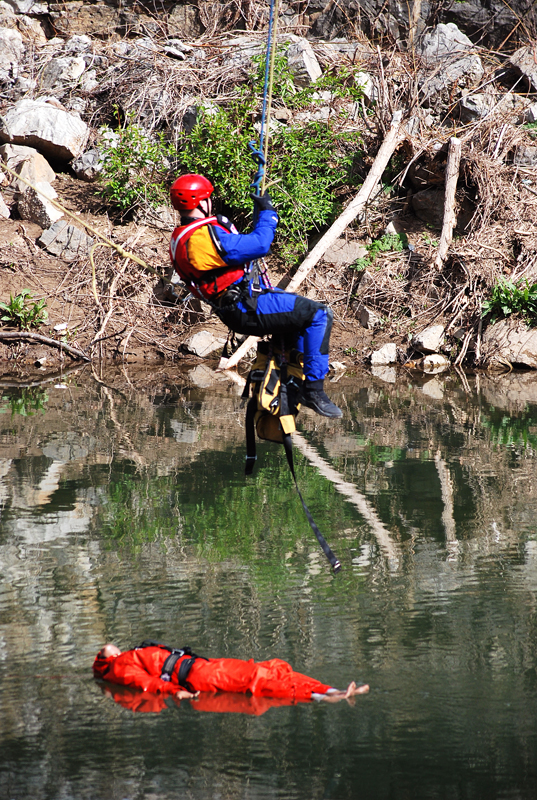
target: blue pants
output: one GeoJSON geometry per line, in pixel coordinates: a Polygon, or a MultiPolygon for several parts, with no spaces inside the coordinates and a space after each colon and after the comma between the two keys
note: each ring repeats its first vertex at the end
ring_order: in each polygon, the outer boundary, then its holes
{"type": "MultiPolygon", "coordinates": [[[[255,311],[240,300],[235,306],[217,311],[220,318],[230,329],[239,334],[262,336],[277,334],[283,334],[287,347],[294,347],[304,354],[304,378],[309,381],[323,380],[329,370],[329,341],[333,319],[333,312],[327,306],[296,294],[287,293],[279,289],[264,288],[257,296],[257,305],[255,311]]],[[[248,292],[252,297],[252,283],[248,292]]]]}

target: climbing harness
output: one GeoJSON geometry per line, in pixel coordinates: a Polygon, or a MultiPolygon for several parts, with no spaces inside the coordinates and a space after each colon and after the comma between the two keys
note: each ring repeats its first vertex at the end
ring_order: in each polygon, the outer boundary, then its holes
{"type": "Polygon", "coordinates": [[[246,418],[246,458],[245,475],[252,474],[257,457],[255,435],[262,439],[283,444],[287,460],[304,512],[317,539],[335,573],[339,572],[341,565],[318,528],[304,500],[299,487],[294,466],[291,433],[296,430],[296,416],[300,408],[303,379],[303,368],[302,354],[295,350],[286,353],[283,347],[279,350],[270,342],[262,341],[258,343],[256,359],[250,372],[242,396],[243,403],[247,401],[246,418]]]}
{"type": "Polygon", "coordinates": [[[186,655],[188,658],[181,662],[177,676],[177,680],[178,684],[187,690],[193,692],[194,690],[188,682],[187,677],[195,661],[200,658],[208,662],[207,658],[193,653],[190,647],[177,648],[154,640],[144,640],[141,644],[134,648],[136,650],[148,647],[158,647],[169,651],[170,655],[166,658],[161,671],[160,679],[168,682],[170,681],[175,667],[178,661],[186,655]]]}

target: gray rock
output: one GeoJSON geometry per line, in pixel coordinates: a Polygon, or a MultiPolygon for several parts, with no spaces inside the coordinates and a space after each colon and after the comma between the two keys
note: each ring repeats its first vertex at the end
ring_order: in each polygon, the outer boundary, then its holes
{"type": "Polygon", "coordinates": [[[361,325],[367,329],[372,329],[379,326],[381,324],[381,320],[379,316],[372,310],[368,308],[363,304],[359,304],[357,310],[358,317],[361,325]]]}
{"type": "Polygon", "coordinates": [[[92,41],[88,35],[75,35],[67,40],[64,45],[64,51],[70,53],[80,53],[78,54],[87,53],[92,47],[92,41]]]}
{"type": "Polygon", "coordinates": [[[298,86],[307,86],[315,82],[322,74],[322,70],[317,59],[310,43],[305,38],[290,44],[287,50],[287,61],[289,69],[293,76],[294,83],[298,86]]]}
{"type": "Polygon", "coordinates": [[[528,89],[531,91],[537,91],[537,64],[534,58],[534,45],[519,48],[509,59],[508,64],[515,73],[515,78],[522,78],[521,82],[517,88],[519,89],[528,89]]]}
{"type": "Polygon", "coordinates": [[[24,14],[28,13],[34,4],[34,0],[5,0],[6,3],[13,9],[16,14],[24,14]]]}
{"type": "Polygon", "coordinates": [[[78,178],[87,182],[94,182],[102,171],[102,159],[99,150],[94,148],[87,151],[72,161],[70,165],[78,178]]]}
{"type": "Polygon", "coordinates": [[[434,353],[438,351],[444,340],[444,326],[440,325],[435,325],[427,328],[420,333],[412,337],[411,344],[415,349],[425,353],[434,353]]]}
{"type": "Polygon", "coordinates": [[[525,123],[533,123],[537,122],[537,103],[533,103],[524,111],[523,119],[525,123]]]}
{"type": "Polygon", "coordinates": [[[46,155],[56,159],[69,161],[82,153],[89,135],[89,127],[75,114],[69,112],[45,99],[34,100],[22,99],[9,109],[0,120],[0,141],[34,147],[46,155]]]}
{"type": "Polygon", "coordinates": [[[340,266],[348,266],[352,264],[358,259],[367,255],[367,249],[355,241],[348,241],[343,238],[341,238],[328,248],[323,257],[324,262],[340,266]]]}
{"type": "Polygon", "coordinates": [[[450,367],[450,361],[443,355],[436,353],[425,356],[422,362],[422,368],[424,372],[431,374],[435,374],[443,372],[450,367]]]}
{"type": "Polygon", "coordinates": [[[90,248],[95,241],[83,231],[68,223],[64,220],[59,220],[48,229],[43,232],[38,242],[45,250],[51,254],[62,258],[67,261],[71,261],[77,258],[86,258],[90,248]]]}
{"type": "Polygon", "coordinates": [[[42,74],[42,87],[48,89],[60,86],[65,83],[71,84],[80,78],[86,68],[86,64],[83,56],[65,56],[51,59],[45,67],[42,74]]]}
{"type": "Polygon", "coordinates": [[[438,229],[441,229],[443,224],[444,204],[445,193],[443,189],[437,188],[428,188],[414,194],[411,199],[412,207],[417,217],[428,224],[433,226],[438,229]]]}
{"type": "Polygon", "coordinates": [[[0,194],[0,217],[5,219],[9,218],[11,213],[10,209],[6,204],[2,196],[0,194]]]}
{"type": "Polygon", "coordinates": [[[56,32],[69,37],[77,34],[86,35],[86,31],[91,31],[92,36],[109,38],[115,31],[121,27],[122,22],[120,9],[104,4],[85,4],[81,2],[67,0],[67,2],[54,4],[49,7],[49,13],[56,32]]]}
{"type": "Polygon", "coordinates": [[[366,72],[360,71],[355,74],[355,85],[362,90],[364,96],[369,103],[375,102],[378,98],[378,88],[374,78],[366,72]]]}
{"type": "Polygon", "coordinates": [[[206,357],[217,351],[222,349],[225,343],[225,338],[218,337],[214,336],[211,332],[204,330],[197,333],[189,339],[183,345],[183,349],[188,353],[201,357],[206,357]]]}
{"type": "Polygon", "coordinates": [[[395,343],[387,343],[378,350],[373,352],[371,356],[371,366],[383,366],[395,363],[397,362],[397,348],[395,343]]]}
{"type": "Polygon", "coordinates": [[[528,328],[525,324],[518,320],[506,319],[488,327],[483,335],[482,344],[482,356],[489,365],[500,364],[505,366],[506,362],[515,365],[521,365],[537,369],[537,329],[528,328]]]}
{"type": "MultiPolygon", "coordinates": [[[[56,175],[45,158],[33,148],[7,144],[0,146],[0,157],[7,167],[13,170],[23,179],[34,185],[40,182],[52,183],[56,179],[56,175]]],[[[22,181],[18,181],[16,178],[10,177],[10,190],[13,192],[25,192],[28,187],[22,181]]]]}
{"type": "Polygon", "coordinates": [[[515,150],[513,157],[513,163],[518,166],[525,167],[535,167],[537,164],[537,147],[528,145],[529,146],[518,145],[515,150]]]}
{"type": "Polygon", "coordinates": [[[80,90],[84,92],[92,92],[99,85],[99,81],[97,79],[97,75],[96,70],[88,70],[81,78],[79,84],[80,90]]]}
{"type": "Polygon", "coordinates": [[[480,58],[475,52],[475,47],[467,36],[461,32],[454,23],[438,24],[433,31],[424,36],[418,48],[421,55],[425,70],[419,75],[420,90],[423,97],[432,106],[443,100],[442,96],[451,91],[455,84],[458,90],[474,86],[482,78],[484,71],[480,58]]]}
{"type": "Polygon", "coordinates": [[[57,193],[49,183],[45,182],[36,182],[35,189],[26,187],[19,197],[17,205],[17,209],[20,216],[23,219],[29,220],[37,224],[42,228],[47,228],[57,221],[63,216],[63,212],[56,208],[49,200],[57,198],[57,193]]]}
{"type": "Polygon", "coordinates": [[[18,76],[19,65],[25,50],[21,33],[15,29],[2,27],[0,30],[0,83],[12,83],[18,76]]]}
{"type": "Polygon", "coordinates": [[[198,9],[193,5],[180,5],[176,4],[173,8],[168,17],[167,26],[169,34],[173,37],[183,38],[187,40],[193,40],[199,37],[202,32],[202,26],[200,21],[198,9]]]}
{"type": "Polygon", "coordinates": [[[490,95],[480,94],[470,94],[462,98],[459,102],[459,113],[462,122],[469,123],[484,117],[490,112],[494,105],[494,100],[490,95]]]}

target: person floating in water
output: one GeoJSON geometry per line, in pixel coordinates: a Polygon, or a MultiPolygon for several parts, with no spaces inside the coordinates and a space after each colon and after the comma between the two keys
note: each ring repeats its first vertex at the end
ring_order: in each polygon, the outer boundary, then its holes
{"type": "Polygon", "coordinates": [[[213,216],[211,196],[215,188],[206,177],[196,174],[185,174],[176,179],[170,190],[171,203],[181,216],[181,225],[173,231],[170,244],[170,257],[175,270],[194,295],[209,303],[222,322],[235,333],[258,336],[281,335],[293,341],[289,346],[303,353],[304,381],[302,403],[320,415],[331,418],[341,418],[342,412],[324,393],[324,380],[329,370],[329,342],[334,313],[328,306],[305,297],[271,287],[264,274],[258,272],[252,263],[268,254],[278,222],[278,216],[268,193],[252,196],[257,208],[254,231],[242,235],[227,218],[220,215],[213,216]]]}
{"type": "Polygon", "coordinates": [[[98,652],[93,665],[94,676],[105,681],[150,693],[173,696],[176,700],[199,698],[201,693],[241,693],[260,698],[273,698],[285,700],[287,704],[313,700],[331,703],[369,692],[369,685],[351,682],[345,690],[339,690],[293,670],[288,663],[280,659],[258,662],[230,658],[208,659],[194,654],[187,648],[179,650],[154,642],[144,643],[139,647],[123,652],[114,644],[108,643],[98,652]]]}

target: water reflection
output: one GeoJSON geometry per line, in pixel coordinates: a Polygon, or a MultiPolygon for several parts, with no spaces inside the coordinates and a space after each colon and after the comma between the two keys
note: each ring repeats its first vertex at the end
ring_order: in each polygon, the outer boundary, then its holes
{"type": "Polygon", "coordinates": [[[0,797],[13,798],[237,797],[280,798],[533,797],[536,777],[537,517],[536,510],[537,378],[529,373],[507,378],[442,376],[353,376],[335,382],[330,393],[346,413],[339,424],[302,412],[295,450],[298,480],[313,515],[344,566],[335,580],[305,520],[280,447],[261,443],[255,477],[244,480],[243,416],[238,383],[197,368],[190,376],[162,368],[150,373],[111,373],[96,380],[84,369],[40,387],[4,387],[0,423],[0,730],[0,797]],[[92,656],[107,639],[128,647],[147,636],[188,645],[207,655],[286,659],[296,669],[336,686],[367,679],[373,690],[355,706],[271,708],[261,715],[202,713],[188,704],[139,715],[104,695],[91,678],[92,656]]]}

